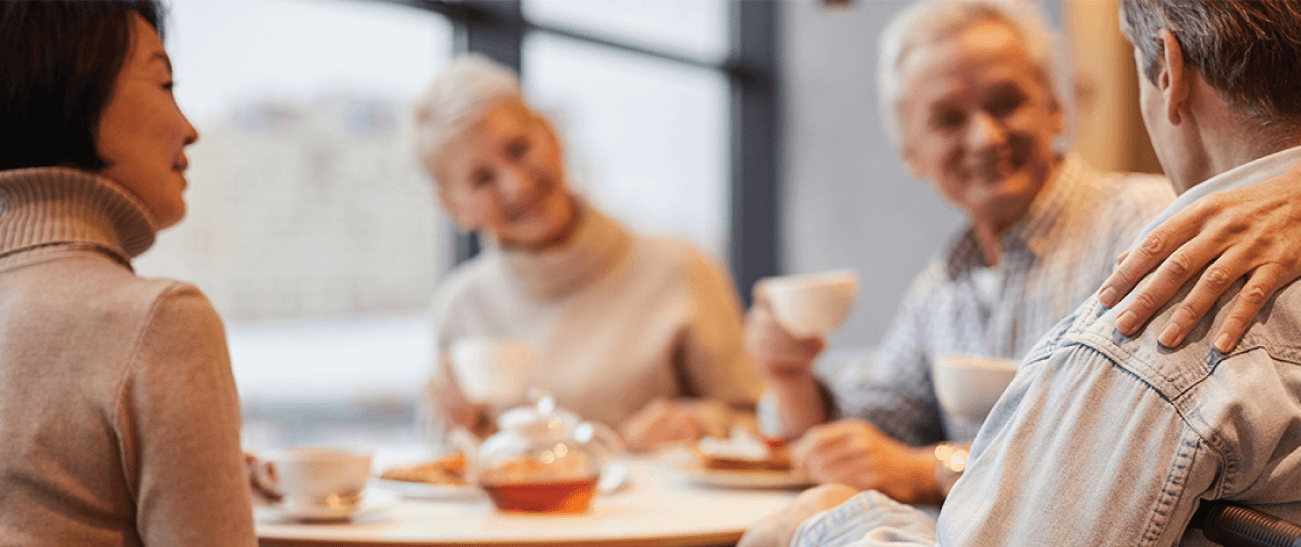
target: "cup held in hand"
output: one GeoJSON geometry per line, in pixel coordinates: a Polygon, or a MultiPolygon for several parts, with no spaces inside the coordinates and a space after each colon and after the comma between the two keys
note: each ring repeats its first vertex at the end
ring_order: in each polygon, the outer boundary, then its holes
{"type": "Polygon", "coordinates": [[[478,336],[458,338],[450,346],[449,357],[459,385],[466,398],[475,403],[486,403],[498,409],[508,408],[521,402],[527,392],[529,377],[535,358],[535,351],[531,344],[517,340],[478,336]]]}
{"type": "Polygon", "coordinates": [[[764,280],[764,292],[776,321],[791,334],[799,338],[806,338],[829,333],[844,323],[853,307],[858,287],[858,276],[853,270],[838,270],[819,273],[787,275],[764,280]]]}
{"type": "Polygon", "coordinates": [[[933,369],[933,382],[938,401],[944,410],[955,417],[974,424],[982,423],[1014,377],[1020,361],[999,358],[955,355],[942,355],[936,358],[933,369]]]}

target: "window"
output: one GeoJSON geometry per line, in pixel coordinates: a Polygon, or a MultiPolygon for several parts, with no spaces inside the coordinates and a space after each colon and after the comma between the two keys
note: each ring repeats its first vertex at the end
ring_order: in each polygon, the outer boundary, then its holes
{"type": "Polygon", "coordinates": [[[316,0],[174,0],[166,39],[176,72],[178,102],[200,132],[200,141],[191,147],[187,220],[160,235],[158,243],[136,263],[141,275],[174,277],[195,283],[206,293],[226,321],[235,377],[243,400],[246,444],[253,449],[347,438],[389,426],[397,432],[409,432],[413,403],[429,370],[431,339],[426,314],[435,280],[438,233],[432,190],[410,149],[408,107],[413,98],[451,57],[451,25],[438,15],[382,3],[316,0]]]}
{"type": "MultiPolygon", "coordinates": [[[[752,135],[770,135],[775,113],[763,113],[759,131],[738,131],[738,113],[747,89],[774,90],[773,57],[746,60],[743,75],[732,39],[736,23],[755,11],[770,25],[776,10],[762,3],[735,4],[724,0],[453,0],[222,0],[173,0],[167,40],[177,75],[177,98],[202,137],[190,150],[189,216],[135,263],[141,275],[174,277],[195,283],[207,294],[226,321],[234,372],[244,407],[246,445],[254,450],[280,445],[336,442],[400,445],[411,441],[413,408],[430,367],[432,340],[426,313],[451,235],[434,207],[432,188],[410,150],[409,106],[415,95],[449,62],[455,44],[520,64],[527,93],[552,118],[568,145],[574,186],[607,211],[639,231],[685,237],[721,259],[737,258],[737,166],[775,178],[776,169],[737,158],[773,157],[776,146],[743,144],[752,135]],[[515,14],[481,40],[469,39],[473,9],[515,14]]],[[[744,259],[750,277],[775,273],[775,258],[744,259]]],[[[743,216],[776,226],[775,215],[759,207],[743,216]]],[[[770,237],[747,238],[746,248],[776,249],[770,237]]],[[[763,186],[759,200],[775,206],[776,187],[763,186]]]]}
{"type": "Polygon", "coordinates": [[[523,53],[526,93],[539,108],[551,114],[566,142],[573,186],[612,216],[645,233],[686,238],[721,260],[726,260],[728,239],[728,91],[726,78],[718,71],[661,60],[651,57],[535,32],[525,39],[523,53]]]}
{"type": "Polygon", "coordinates": [[[522,5],[524,14],[530,21],[545,25],[556,25],[584,32],[610,40],[675,52],[681,55],[716,63],[724,61],[730,53],[730,4],[725,0],[647,0],[632,2],[625,0],[525,0],[522,5]]]}

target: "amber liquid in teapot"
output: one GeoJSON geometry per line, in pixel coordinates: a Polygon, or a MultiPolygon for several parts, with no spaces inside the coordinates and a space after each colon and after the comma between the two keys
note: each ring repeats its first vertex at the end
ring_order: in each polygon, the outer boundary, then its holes
{"type": "Polygon", "coordinates": [[[595,475],[587,478],[546,482],[520,482],[496,484],[485,482],[481,484],[496,506],[503,511],[528,512],[577,513],[586,511],[590,505],[598,479],[595,475]]]}

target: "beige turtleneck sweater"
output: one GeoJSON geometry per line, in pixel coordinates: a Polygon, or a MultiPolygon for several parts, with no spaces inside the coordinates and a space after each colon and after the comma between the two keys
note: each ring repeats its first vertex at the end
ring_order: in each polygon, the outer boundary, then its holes
{"type": "MultiPolygon", "coordinates": [[[[687,242],[634,235],[595,209],[580,202],[580,223],[571,239],[559,248],[538,253],[489,247],[478,257],[457,268],[437,292],[434,305],[437,353],[443,357],[435,374],[455,375],[444,354],[454,340],[466,336],[490,336],[522,340],[532,343],[539,354],[531,370],[515,371],[527,377],[526,385],[540,387],[555,395],[558,405],[614,427],[656,398],[692,397],[738,406],[752,406],[762,390],[761,380],[745,358],[739,299],[729,277],[717,263],[687,242]]],[[[733,416],[714,412],[711,433],[724,433],[733,416]]]]}
{"type": "Polygon", "coordinates": [[[155,231],[144,207],[114,184],[89,173],[64,167],[0,171],[0,545],[157,546],[255,546],[250,497],[239,442],[240,414],[221,321],[207,299],[193,286],[170,280],[143,279],[134,274],[129,260],[153,245],[155,231]]]}

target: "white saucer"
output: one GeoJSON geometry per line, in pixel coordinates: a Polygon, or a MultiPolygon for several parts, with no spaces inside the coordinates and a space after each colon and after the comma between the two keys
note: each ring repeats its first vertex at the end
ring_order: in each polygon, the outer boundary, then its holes
{"type": "Polygon", "coordinates": [[[281,520],[307,522],[325,522],[340,521],[372,516],[392,509],[401,504],[399,495],[393,491],[375,488],[368,488],[362,494],[362,499],[357,505],[346,508],[334,508],[314,506],[293,506],[276,503],[255,505],[255,515],[258,519],[281,520]]]}

